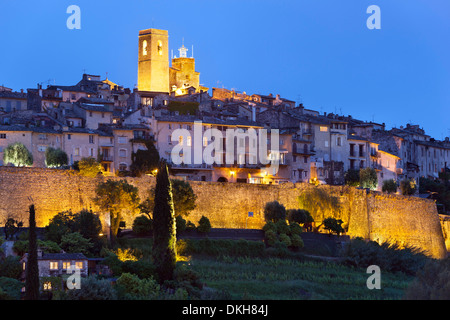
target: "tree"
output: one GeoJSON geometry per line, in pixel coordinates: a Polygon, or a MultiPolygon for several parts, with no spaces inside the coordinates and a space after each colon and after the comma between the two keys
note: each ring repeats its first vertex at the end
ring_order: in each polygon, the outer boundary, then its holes
{"type": "Polygon", "coordinates": [[[49,240],[60,244],[62,236],[70,232],[74,232],[75,228],[74,215],[70,210],[66,211],[60,212],[50,219],[49,224],[45,228],[45,239],[49,240]]]}
{"type": "Polygon", "coordinates": [[[196,208],[196,203],[197,197],[194,192],[189,182],[183,180],[175,179],[170,180],[172,184],[172,188],[174,207],[176,216],[180,216],[187,217],[191,211],[196,208]]]}
{"type": "Polygon", "coordinates": [[[137,211],[140,200],[138,194],[138,188],[130,184],[125,180],[116,181],[109,178],[106,182],[99,183],[96,189],[96,196],[94,199],[94,203],[99,206],[100,209],[109,213],[110,217],[110,228],[112,237],[116,236],[121,222],[125,214],[129,213],[134,215],[137,211]]]}
{"type": "Polygon", "coordinates": [[[155,192],[155,203],[153,213],[154,230],[153,233],[153,257],[160,284],[166,280],[172,280],[175,268],[176,260],[176,227],[174,207],[173,203],[172,186],[169,176],[167,165],[165,162],[162,162],[158,171],[155,192]]]}
{"type": "Polygon", "coordinates": [[[152,219],[145,215],[140,215],[134,219],[132,227],[133,232],[138,235],[143,235],[147,234],[151,232],[153,228],[153,223],[152,219]]]}
{"type": "Polygon", "coordinates": [[[388,180],[384,180],[383,183],[382,188],[382,192],[392,193],[396,193],[397,191],[397,184],[395,180],[394,179],[390,179],[388,180]]]}
{"type": "Polygon", "coordinates": [[[14,219],[15,218],[8,218],[5,224],[4,228],[5,240],[9,240],[7,239],[10,238],[12,239],[15,234],[19,231],[19,228],[23,226],[23,223],[14,219]]]}
{"type": "Polygon", "coordinates": [[[341,226],[343,222],[341,219],[337,219],[333,218],[329,217],[331,218],[326,218],[323,222],[324,228],[330,232],[339,235],[344,232],[345,232],[344,228],[341,226]]]}
{"type": "Polygon", "coordinates": [[[100,163],[95,159],[91,157],[87,157],[89,158],[83,158],[78,162],[78,166],[80,174],[84,176],[91,177],[95,177],[102,173],[103,169],[100,163]]]}
{"type": "Polygon", "coordinates": [[[355,187],[359,187],[360,183],[360,179],[359,170],[353,169],[349,169],[344,175],[345,184],[351,186],[355,187]]]}
{"type": "Polygon", "coordinates": [[[67,153],[60,149],[55,149],[49,146],[46,150],[45,154],[46,158],[45,162],[47,167],[52,167],[59,168],[68,164],[68,158],[67,153]]]}
{"type": "Polygon", "coordinates": [[[37,236],[36,231],[35,208],[33,204],[29,208],[29,243],[28,256],[26,266],[26,283],[25,285],[26,289],[25,300],[38,300],[39,296],[39,273],[37,255],[37,236]]]}
{"type": "Polygon", "coordinates": [[[16,142],[16,143],[9,145],[4,150],[3,163],[6,164],[10,163],[16,166],[31,166],[33,163],[33,157],[30,151],[20,142],[16,142]]]}
{"type": "Polygon", "coordinates": [[[404,195],[413,195],[416,191],[417,188],[415,179],[405,179],[400,182],[400,186],[401,194],[404,195]]]}
{"type": "Polygon", "coordinates": [[[378,181],[376,170],[372,168],[368,167],[367,168],[361,169],[359,173],[360,177],[360,186],[363,188],[368,188],[374,191],[377,187],[378,181]]]}
{"type": "Polygon", "coordinates": [[[198,225],[197,230],[202,233],[209,233],[211,229],[211,224],[208,218],[204,216],[202,216],[198,222],[198,225]]]}
{"type": "Polygon", "coordinates": [[[310,223],[314,222],[314,220],[309,211],[308,211],[304,209],[290,209],[286,211],[287,213],[287,218],[290,223],[295,222],[301,224],[310,223]]]}
{"type": "Polygon", "coordinates": [[[90,251],[89,250],[93,245],[90,241],[90,240],[83,237],[80,233],[76,232],[72,232],[64,235],[62,237],[60,245],[63,250],[68,253],[81,253],[86,254],[90,251]]]}
{"type": "Polygon", "coordinates": [[[284,206],[277,201],[272,201],[274,202],[270,202],[266,203],[264,210],[264,217],[267,222],[270,221],[276,222],[279,220],[285,220],[286,218],[286,210],[284,206]]]}
{"type": "Polygon", "coordinates": [[[152,140],[145,141],[146,150],[139,149],[136,153],[132,153],[132,163],[130,167],[130,170],[134,176],[139,176],[143,174],[150,173],[159,167],[158,166],[160,159],[159,153],[154,144],[155,142],[152,140]]]}

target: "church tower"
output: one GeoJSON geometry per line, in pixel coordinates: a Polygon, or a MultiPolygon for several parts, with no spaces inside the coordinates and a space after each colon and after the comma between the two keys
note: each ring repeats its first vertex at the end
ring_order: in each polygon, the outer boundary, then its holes
{"type": "Polygon", "coordinates": [[[168,31],[155,29],[147,29],[139,31],[139,48],[138,71],[138,91],[144,91],[169,93],[169,61],[168,38],[168,31]]]}

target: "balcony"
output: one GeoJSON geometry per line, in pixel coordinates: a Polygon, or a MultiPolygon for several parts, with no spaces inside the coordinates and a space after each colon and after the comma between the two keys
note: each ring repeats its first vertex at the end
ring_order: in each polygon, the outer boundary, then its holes
{"type": "Polygon", "coordinates": [[[171,169],[195,169],[199,170],[203,169],[207,170],[211,170],[213,169],[212,165],[204,164],[206,163],[198,164],[187,164],[183,163],[179,164],[175,164],[170,162],[168,164],[170,165],[171,169]]]}
{"type": "Polygon", "coordinates": [[[107,155],[102,155],[101,157],[101,161],[104,162],[113,162],[114,160],[113,161],[113,156],[107,155]]]}

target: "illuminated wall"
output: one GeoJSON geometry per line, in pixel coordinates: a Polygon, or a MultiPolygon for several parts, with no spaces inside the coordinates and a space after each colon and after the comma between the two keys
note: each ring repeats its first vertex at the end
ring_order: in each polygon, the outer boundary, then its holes
{"type": "MultiPolygon", "coordinates": [[[[191,184],[198,198],[196,209],[187,218],[196,224],[203,214],[209,218],[213,227],[224,228],[247,228],[260,229],[264,224],[263,208],[266,202],[277,200],[284,204],[286,208],[306,208],[311,212],[318,224],[325,218],[333,217],[342,219],[349,235],[379,241],[397,242],[404,245],[416,246],[426,251],[433,257],[442,258],[447,254],[444,235],[448,234],[449,226],[444,224],[444,233],[434,201],[426,199],[376,193],[366,193],[366,191],[344,186],[321,186],[315,187],[309,184],[255,185],[236,183],[193,182],[191,184]],[[254,212],[251,218],[249,212],[254,212]]],[[[0,167],[0,220],[3,224],[6,217],[10,216],[23,221],[28,226],[28,207],[31,203],[28,197],[32,197],[37,213],[37,226],[44,227],[54,215],[61,211],[71,209],[76,212],[84,208],[97,210],[92,201],[96,185],[107,178],[90,178],[82,177],[69,171],[33,168],[0,167]]],[[[155,178],[146,176],[142,178],[127,178],[128,182],[138,187],[142,200],[155,184],[155,178]]],[[[133,218],[127,216],[126,221],[127,227],[131,227],[133,218]]],[[[103,215],[102,221],[105,226],[108,219],[103,215]]]]}

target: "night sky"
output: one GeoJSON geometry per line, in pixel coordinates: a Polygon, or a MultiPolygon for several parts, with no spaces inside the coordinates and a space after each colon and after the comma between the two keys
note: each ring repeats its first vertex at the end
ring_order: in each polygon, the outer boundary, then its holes
{"type": "Polygon", "coordinates": [[[79,81],[83,72],[100,75],[126,87],[133,88],[137,81],[138,32],[142,29],[153,28],[168,30],[170,49],[177,55],[183,40],[190,57],[193,44],[196,68],[200,73],[200,83],[208,87],[222,87],[252,94],[279,94],[283,97],[303,103],[306,107],[320,111],[351,115],[356,118],[386,124],[388,129],[409,123],[418,124],[433,138],[442,139],[450,133],[450,0],[386,0],[307,0],[272,1],[258,0],[194,0],[190,1],[144,0],[113,1],[95,0],[13,1],[0,0],[0,84],[17,90],[37,87],[37,83],[47,84],[72,85],[79,81]],[[69,5],[78,5],[81,10],[81,30],[69,30],[65,24],[70,15],[66,11],[69,5]],[[381,29],[369,30],[365,24],[370,15],[366,10],[371,5],[377,5],[381,10],[381,29]]]}

